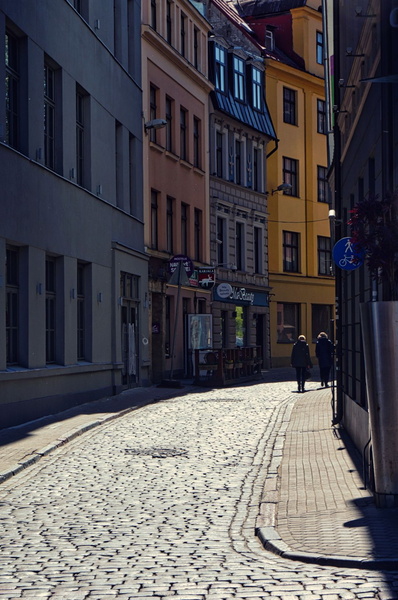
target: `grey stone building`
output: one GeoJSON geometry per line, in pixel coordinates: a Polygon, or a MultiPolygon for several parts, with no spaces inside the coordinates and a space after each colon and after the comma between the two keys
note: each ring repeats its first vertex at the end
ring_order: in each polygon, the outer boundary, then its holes
{"type": "Polygon", "coordinates": [[[0,427],[24,421],[68,406],[118,392],[128,386],[145,385],[148,380],[147,260],[144,250],[142,183],[142,134],[140,36],[140,2],[124,0],[42,0],[38,3],[33,0],[0,0],[1,93],[0,98],[0,173],[1,178],[0,221],[0,427]]]}
{"type": "Polygon", "coordinates": [[[275,147],[276,136],[265,99],[265,68],[262,45],[258,44],[252,32],[233,6],[221,0],[210,0],[208,11],[208,17],[213,29],[209,39],[210,78],[214,84],[214,90],[210,95],[210,249],[211,259],[216,271],[212,306],[214,347],[230,348],[238,346],[260,347],[264,367],[270,367],[270,355],[268,244],[266,174],[266,157],[275,147]]]}

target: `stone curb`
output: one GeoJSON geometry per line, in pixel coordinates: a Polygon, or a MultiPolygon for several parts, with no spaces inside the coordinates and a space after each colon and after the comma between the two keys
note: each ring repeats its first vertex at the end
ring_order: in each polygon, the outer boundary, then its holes
{"type": "Polygon", "coordinates": [[[346,556],[326,555],[314,554],[306,552],[292,551],[284,541],[280,537],[277,531],[274,527],[260,527],[255,530],[256,537],[257,536],[265,549],[283,558],[295,561],[326,566],[375,570],[398,570],[398,559],[360,559],[346,556]]]}

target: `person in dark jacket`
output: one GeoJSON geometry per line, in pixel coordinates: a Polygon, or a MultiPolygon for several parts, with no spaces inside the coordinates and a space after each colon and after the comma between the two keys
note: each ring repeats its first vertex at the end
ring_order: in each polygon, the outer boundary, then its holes
{"type": "Polygon", "coordinates": [[[325,332],[321,332],[317,337],[316,348],[315,348],[319,366],[320,372],[321,382],[321,386],[329,387],[329,381],[330,369],[333,363],[333,359],[334,349],[333,343],[329,340],[327,335],[325,332]]]}
{"type": "Polygon", "coordinates": [[[310,356],[309,347],[307,343],[304,335],[299,335],[297,342],[293,346],[291,356],[291,365],[296,368],[296,373],[298,388],[298,392],[305,392],[305,373],[307,368],[312,368],[312,364],[310,356]]]}

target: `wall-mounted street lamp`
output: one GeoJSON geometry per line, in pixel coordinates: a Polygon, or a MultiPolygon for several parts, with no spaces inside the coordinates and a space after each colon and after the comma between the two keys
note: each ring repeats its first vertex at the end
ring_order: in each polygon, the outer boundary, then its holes
{"type": "Polygon", "coordinates": [[[364,14],[361,6],[357,6],[355,9],[355,13],[357,17],[369,18],[370,17],[376,17],[376,14],[364,14]]]}
{"type": "Polygon", "coordinates": [[[346,57],[363,57],[366,55],[362,53],[358,54],[353,54],[353,49],[351,47],[347,47],[346,50],[346,57]]]}
{"type": "Polygon", "coordinates": [[[283,183],[278,186],[277,187],[276,189],[272,190],[272,195],[277,192],[281,191],[284,192],[289,191],[292,189],[292,185],[288,183],[283,183]]]}
{"type": "Polygon", "coordinates": [[[156,129],[154,130],[163,128],[167,125],[167,121],[164,119],[154,119],[145,123],[144,126],[145,133],[147,133],[149,130],[156,129]]]}
{"type": "Polygon", "coordinates": [[[231,270],[232,271],[237,271],[238,269],[236,264],[232,263],[221,263],[217,264],[213,264],[214,269],[215,268],[220,267],[225,267],[231,270]]]}

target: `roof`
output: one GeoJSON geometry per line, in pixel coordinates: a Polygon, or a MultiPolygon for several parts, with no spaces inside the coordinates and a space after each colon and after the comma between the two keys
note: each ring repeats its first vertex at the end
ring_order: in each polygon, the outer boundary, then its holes
{"type": "Polygon", "coordinates": [[[251,17],[262,16],[286,12],[296,8],[299,8],[307,4],[307,0],[225,0],[230,4],[234,4],[236,7],[241,17],[251,17]]]}
{"type": "Polygon", "coordinates": [[[225,94],[216,90],[210,93],[215,108],[219,110],[250,127],[273,139],[277,138],[268,109],[266,105],[262,112],[253,109],[250,105],[237,101],[234,97],[232,93],[225,94]]]}

